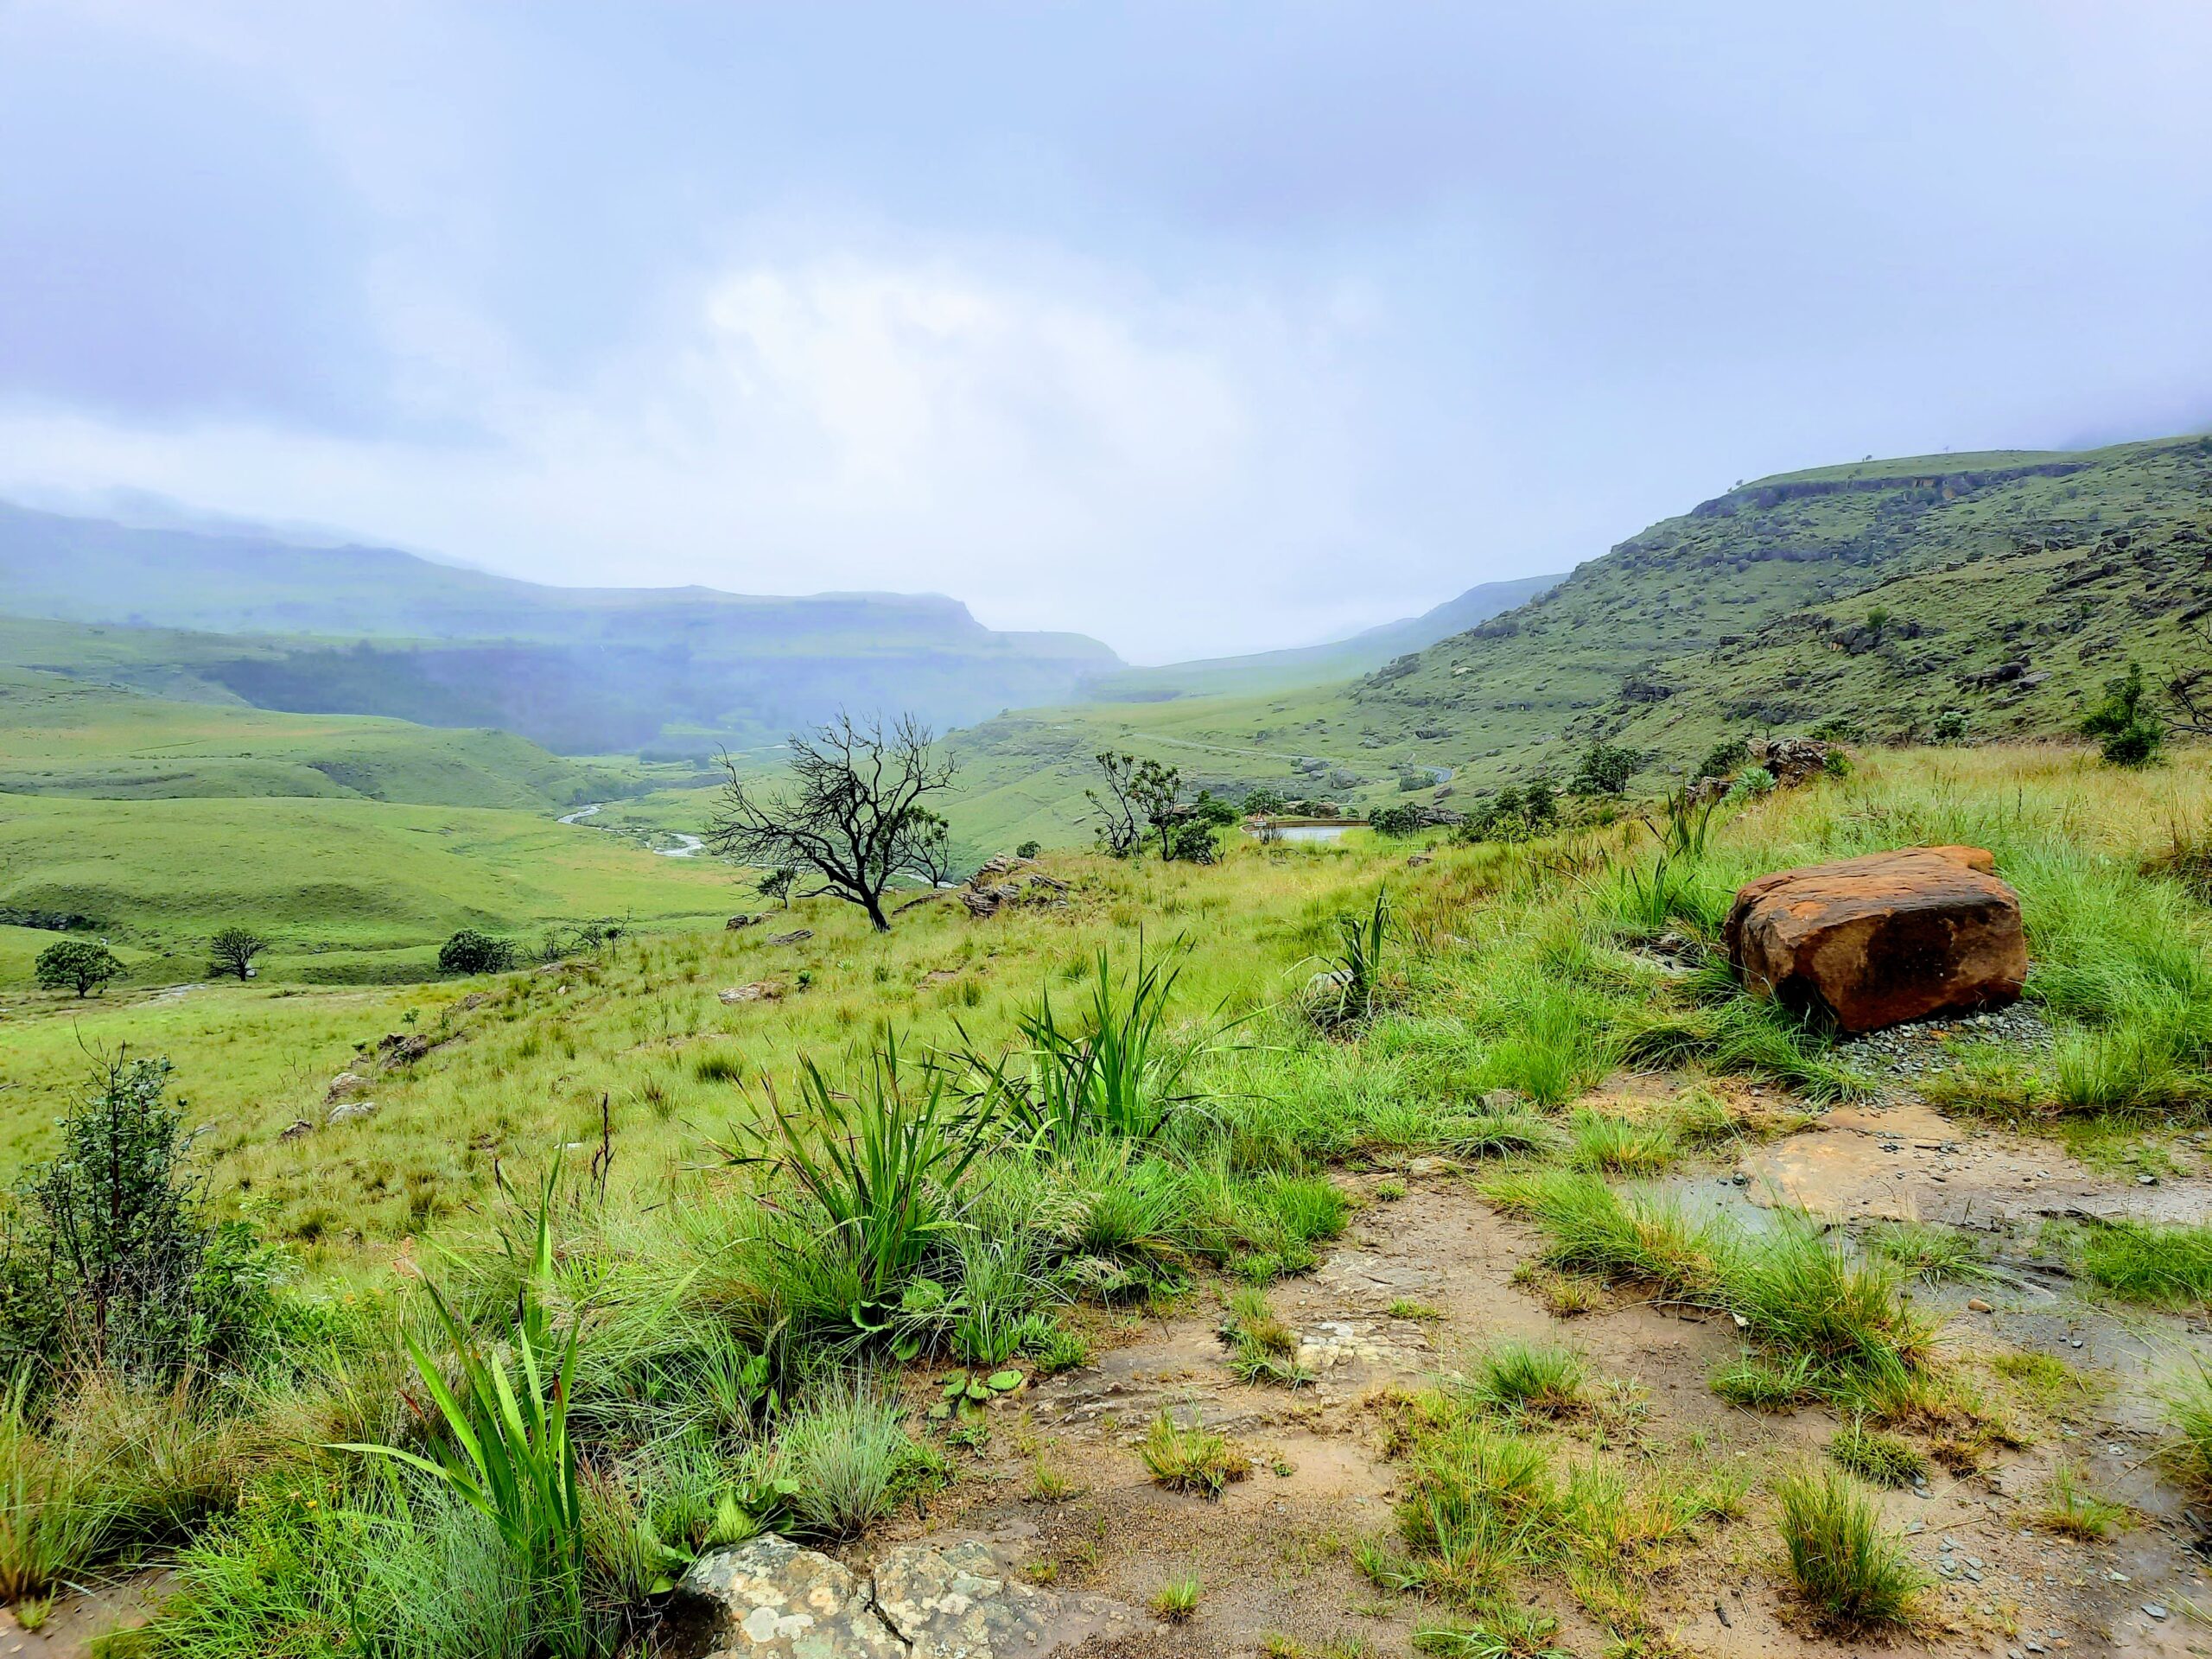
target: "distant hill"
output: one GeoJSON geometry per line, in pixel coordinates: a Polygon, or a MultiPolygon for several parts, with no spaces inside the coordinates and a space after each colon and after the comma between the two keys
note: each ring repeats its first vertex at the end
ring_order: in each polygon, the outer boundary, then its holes
{"type": "MultiPolygon", "coordinates": [[[[753,598],[704,588],[563,589],[446,565],[387,548],[302,545],[274,535],[143,528],[0,504],[0,613],[111,628],[150,630],[130,645],[130,682],[166,695],[227,696],[274,710],[385,715],[439,726],[499,726],[564,753],[709,753],[718,747],[771,741],[839,708],[912,709],[940,727],[970,721],[1008,707],[1057,701],[1120,663],[1107,646],[1079,634],[988,630],[958,601],[940,596],[861,594],[753,598]]],[[[64,652],[38,665],[67,674],[87,666],[64,652]]]]}
{"type": "Polygon", "coordinates": [[[1090,754],[1109,744],[1179,764],[1192,779],[1231,791],[1261,780],[1369,804],[1396,798],[1476,799],[1492,786],[1541,772],[1563,779],[1593,736],[1643,752],[1648,786],[1693,766],[1719,738],[1830,726],[1874,741],[1929,739],[1946,709],[1963,716],[1967,741],[2072,734],[2085,704],[2133,658],[2157,678],[2212,659],[2199,630],[2212,616],[2212,437],[2190,436],[2080,452],[2004,452],[1870,461],[1761,479],[1651,526],[1585,564],[1545,595],[1346,683],[1153,703],[1101,702],[1001,716],[960,734],[987,820],[972,829],[1073,841],[1090,754]]]}
{"type": "Polygon", "coordinates": [[[1548,591],[1566,578],[1550,575],[1480,584],[1414,618],[1378,626],[1340,640],[1262,653],[1124,671],[1096,678],[1085,687],[1089,696],[1103,701],[1158,701],[1177,696],[1251,694],[1356,677],[1511,609],[1548,591]]]}
{"type": "Polygon", "coordinates": [[[118,686],[0,665],[0,796],[47,795],[97,799],[327,798],[429,805],[507,808],[543,813],[614,794],[622,784],[504,731],[434,729],[385,719],[275,714],[236,705],[190,704],[139,693],[118,686]]]}

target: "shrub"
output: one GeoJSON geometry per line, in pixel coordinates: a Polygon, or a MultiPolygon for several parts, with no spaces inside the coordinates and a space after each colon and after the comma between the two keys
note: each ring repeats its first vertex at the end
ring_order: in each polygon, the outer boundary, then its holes
{"type": "Polygon", "coordinates": [[[12,1363],[52,1367],[68,1360],[166,1379],[189,1369],[219,1367],[246,1357],[271,1325],[278,1258],[245,1223],[212,1224],[189,1164],[194,1137],[166,1094],[172,1069],[167,1060],[118,1056],[102,1065],[91,1092],[73,1102],[60,1123],[60,1154],[29,1174],[22,1188],[22,1231],[10,1243],[3,1339],[12,1363]]]}
{"type": "Polygon", "coordinates": [[[1792,1577],[1800,1591],[1827,1620],[1846,1628],[1909,1624],[1926,1581],[1914,1565],[1901,1539],[1883,1530],[1873,1503],[1840,1475],[1831,1472],[1784,1477],[1776,1490],[1781,1510],[1779,1524],[1792,1577]]]}
{"type": "Polygon", "coordinates": [[[2131,767],[2145,766],[2158,756],[2166,733],[2158,712],[2157,694],[2147,685],[2140,664],[2131,660],[2126,675],[2106,682],[2105,700],[2085,715],[2080,728],[2085,735],[2101,739],[2103,759],[2112,765],[2131,767]]]}
{"type": "Polygon", "coordinates": [[[1750,758],[1745,741],[1738,737],[1722,740],[1710,750],[1696,768],[1695,776],[1725,778],[1730,776],[1750,758]]]}
{"type": "MultiPolygon", "coordinates": [[[[1402,804],[1375,808],[1368,816],[1368,826],[1376,834],[1389,837],[1402,837],[1419,833],[1426,825],[1425,813],[1419,806],[1402,804]]],[[[1414,785],[1417,788],[1427,779],[1425,776],[1414,785]]]]}
{"type": "Polygon", "coordinates": [[[1714,1395],[1729,1403],[1757,1410],[1786,1411],[1813,1395],[1815,1367],[1808,1356],[1778,1362],[1760,1355],[1746,1353],[1719,1367],[1708,1382],[1714,1395]]]}
{"type": "Polygon", "coordinates": [[[1024,841],[1018,845],[1015,850],[1016,856],[1024,859],[1033,859],[1038,856],[1041,850],[1041,843],[1033,838],[1024,841]]]}
{"type": "Polygon", "coordinates": [[[1215,824],[1200,818],[1191,818],[1178,823],[1163,832],[1166,857],[1170,860],[1203,865],[1212,865],[1220,862],[1220,851],[1215,824]]]}
{"type": "Polygon", "coordinates": [[[35,973],[37,984],[46,989],[72,989],[80,999],[100,988],[124,973],[124,965],[105,945],[86,941],[63,939],[48,947],[35,958],[35,973]]]}
{"type": "Polygon", "coordinates": [[[466,927],[452,934],[441,948],[437,960],[440,973],[465,976],[505,971],[516,965],[517,953],[512,942],[466,927]]]}

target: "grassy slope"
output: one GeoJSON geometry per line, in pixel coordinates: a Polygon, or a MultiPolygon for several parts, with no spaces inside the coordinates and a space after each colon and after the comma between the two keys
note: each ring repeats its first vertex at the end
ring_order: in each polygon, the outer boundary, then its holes
{"type": "Polygon", "coordinates": [[[1518,606],[1558,585],[1563,576],[1546,575],[1481,584],[1420,616],[1366,630],[1350,638],[1307,647],[1129,670],[1097,678],[1089,687],[1094,701],[1162,701],[1182,696],[1249,696],[1356,677],[1518,606]]]}
{"type": "Polygon", "coordinates": [[[504,732],[431,728],[378,718],[270,714],[238,706],[175,701],[46,673],[0,667],[0,791],[121,799],[182,797],[360,797],[401,803],[541,810],[589,798],[610,787],[608,779],[504,732]]]}
{"type": "Polygon", "coordinates": [[[641,923],[719,916],[733,906],[729,871],[717,863],[658,858],[622,838],[556,823],[542,813],[315,798],[99,800],[17,796],[0,798],[0,905],[90,914],[105,935],[161,958],[142,963],[138,976],[153,981],[200,978],[205,966],[197,953],[217,926],[240,920],[278,942],[262,969],[266,979],[418,976],[429,971],[435,944],[462,925],[524,932],[556,920],[628,914],[641,923]]]}
{"type": "Polygon", "coordinates": [[[1539,770],[1570,770],[1575,752],[1599,732],[1652,751],[1658,766],[1693,764],[1715,738],[1849,717],[1878,737],[1925,733],[1940,709],[1961,707],[1980,737],[2064,733],[2084,701],[2133,653],[2155,670],[2190,659],[2183,617],[2212,598],[2212,440],[2188,438],[2069,454],[1999,453],[1862,463],[1761,480],[1649,529],[1577,570],[1548,597],[1359,681],[1261,696],[1068,708],[1007,715],[961,734],[981,833],[1074,841],[1089,754],[1109,744],[1174,762],[1205,782],[1285,782],[1300,754],[1330,763],[1308,787],[1367,804],[1394,798],[1403,767],[1450,768],[1459,795],[1539,770]],[[2050,677],[2025,693],[1962,684],[1963,675],[2016,660],[2050,677]],[[1877,605],[1906,625],[1875,644],[1850,638],[1877,605]]]}

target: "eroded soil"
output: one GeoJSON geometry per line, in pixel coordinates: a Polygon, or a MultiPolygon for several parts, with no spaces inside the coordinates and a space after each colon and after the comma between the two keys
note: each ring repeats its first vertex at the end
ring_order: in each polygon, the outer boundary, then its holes
{"type": "MultiPolygon", "coordinates": [[[[2194,1514],[2150,1463],[2157,1426],[2150,1383],[2206,1340],[2188,1321],[2098,1306],[2036,1249],[2036,1230],[2049,1217],[2124,1213],[2202,1217],[2212,1186],[2189,1179],[2148,1188],[2082,1166],[2054,1144],[1952,1122],[1914,1102],[1838,1109],[1768,1144],[1739,1143],[1671,1182],[1685,1197],[1758,1226],[1762,1206],[1792,1202],[1841,1222],[1916,1218],[1988,1232],[1998,1282],[1915,1291],[1943,1315],[1949,1355],[1973,1369],[2014,1348],[2052,1355],[2089,1378],[2089,1390],[2030,1400],[1993,1374],[1986,1385],[2031,1445],[1977,1447],[1973,1466],[1933,1472],[1924,1491],[1883,1494],[1882,1510],[1936,1581],[1919,1630],[1883,1641],[1822,1636],[1786,1590],[1765,1484],[1777,1468],[1819,1462],[1837,1421],[1824,1408],[1766,1415],[1726,1405],[1709,1389],[1707,1375],[1741,1348],[1731,1319],[1613,1294],[1591,1313],[1560,1319],[1513,1278],[1539,1241],[1482,1203],[1472,1171],[1415,1160],[1395,1202],[1378,1198],[1379,1173],[1341,1178],[1362,1201],[1351,1231],[1314,1273],[1274,1287],[1273,1306],[1299,1333],[1317,1380],[1297,1389],[1240,1383],[1230,1372],[1217,1294],[1200,1288],[1163,1318],[1128,1318],[1103,1330],[1094,1364],[1035,1384],[991,1408],[985,1443],[956,1452],[962,1478],[902,1533],[987,1537],[1010,1568],[1145,1607],[1168,1580],[1195,1570],[1205,1587],[1191,1620],[1122,1637],[1104,1652],[1249,1655],[1285,1637],[1309,1652],[1405,1653],[1418,1621],[1442,1611],[1375,1587],[1351,1564],[1357,1540],[1390,1535],[1399,1470],[1384,1452],[1385,1397],[1449,1376],[1491,1342],[1514,1338],[1555,1340],[1584,1352],[1607,1401],[1601,1433],[1611,1451],[1657,1470],[1684,1447],[1739,1468],[1753,1484],[1748,1510],[1663,1574],[1649,1611],[1685,1649],[1720,1656],[1855,1653],[2177,1655],[2212,1651],[2212,1629],[2190,1610],[2211,1606],[2194,1514]],[[1135,1448],[1160,1410],[1219,1429],[1250,1454],[1253,1471],[1214,1502],[1154,1487],[1135,1448]],[[2040,1524],[2045,1481],[2061,1462],[2082,1468],[2096,1493],[2133,1506],[2132,1524],[2112,1542],[2075,1542],[2040,1524]],[[1039,1469],[1072,1487],[1064,1497],[1040,1490],[1039,1469]]],[[[1562,1584],[1541,1582],[1529,1599],[1560,1617],[1560,1645],[1594,1656],[1607,1645],[1562,1584]]],[[[1645,1079],[1615,1096],[1663,1096],[1664,1084],[1645,1079]]]]}

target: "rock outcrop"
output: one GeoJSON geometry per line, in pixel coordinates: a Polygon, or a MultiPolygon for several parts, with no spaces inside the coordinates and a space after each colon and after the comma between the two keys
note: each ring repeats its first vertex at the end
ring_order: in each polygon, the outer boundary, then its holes
{"type": "Polygon", "coordinates": [[[1017,1655],[1045,1659],[1098,1636],[1134,1627],[1129,1610],[1103,1597],[1045,1592],[1012,1580],[982,1541],[897,1545],[861,1575],[827,1556],[771,1534],[700,1557],[683,1576],[671,1611],[671,1651],[683,1659],[1011,1659],[1017,1655]]]}
{"type": "Polygon", "coordinates": [[[1904,849],[1777,872],[1741,888],[1724,925],[1725,946],[1750,989],[1858,1033],[1932,1015],[2002,1006],[2018,998],[2028,963],[2018,900],[2012,887],[1994,876],[1992,855],[1974,847],[1937,847],[1904,849]]]}

